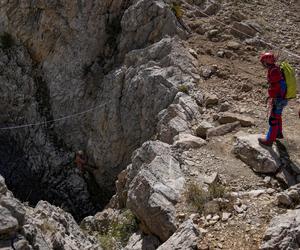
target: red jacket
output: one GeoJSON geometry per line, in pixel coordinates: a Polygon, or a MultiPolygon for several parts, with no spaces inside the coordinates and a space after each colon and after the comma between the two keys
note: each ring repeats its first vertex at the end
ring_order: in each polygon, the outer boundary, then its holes
{"type": "Polygon", "coordinates": [[[284,81],[284,79],[280,69],[279,66],[275,65],[268,69],[268,78],[269,86],[268,93],[270,98],[285,98],[286,90],[286,86],[283,86],[282,81],[284,81]]]}

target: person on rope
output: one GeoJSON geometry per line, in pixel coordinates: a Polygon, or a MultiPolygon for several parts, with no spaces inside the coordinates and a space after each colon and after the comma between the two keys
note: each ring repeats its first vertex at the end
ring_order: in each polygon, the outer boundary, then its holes
{"type": "Polygon", "coordinates": [[[85,167],[87,163],[87,159],[82,150],[80,150],[76,152],[75,161],[76,165],[82,175],[83,174],[85,173],[85,167]]]}
{"type": "Polygon", "coordinates": [[[259,138],[258,140],[261,145],[268,146],[272,146],[276,139],[283,139],[282,126],[282,113],[284,108],[287,104],[286,94],[287,90],[287,86],[280,68],[276,63],[277,60],[275,56],[272,52],[263,53],[260,57],[260,61],[262,64],[268,71],[267,77],[269,85],[267,103],[271,104],[271,112],[269,118],[269,130],[265,138],[259,138]]]}
{"type": "Polygon", "coordinates": [[[88,160],[87,157],[82,150],[80,150],[76,152],[75,161],[77,167],[82,175],[84,175],[86,171],[91,172],[91,173],[97,169],[99,169],[95,166],[92,166],[88,164],[88,160]]]}

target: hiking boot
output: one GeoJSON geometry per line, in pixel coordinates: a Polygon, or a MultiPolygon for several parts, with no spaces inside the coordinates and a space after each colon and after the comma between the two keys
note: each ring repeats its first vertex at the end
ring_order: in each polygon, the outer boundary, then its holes
{"type": "Polygon", "coordinates": [[[265,146],[272,147],[273,143],[272,141],[269,141],[264,138],[258,138],[258,140],[259,144],[265,146]]]}
{"type": "Polygon", "coordinates": [[[277,135],[277,139],[284,139],[284,137],[282,133],[280,133],[277,135]]]}

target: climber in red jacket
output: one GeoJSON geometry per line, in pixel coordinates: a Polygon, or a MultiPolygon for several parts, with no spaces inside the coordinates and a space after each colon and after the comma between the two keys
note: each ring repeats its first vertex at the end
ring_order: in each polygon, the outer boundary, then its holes
{"type": "Polygon", "coordinates": [[[283,108],[287,105],[287,101],[286,96],[287,86],[282,73],[281,72],[280,67],[276,65],[276,58],[272,52],[268,52],[261,55],[260,60],[263,66],[268,69],[268,75],[267,75],[269,86],[268,92],[268,96],[267,100],[271,100],[270,101],[272,108],[271,113],[269,119],[269,130],[265,138],[259,138],[259,143],[266,146],[272,146],[273,142],[277,139],[283,139],[282,128],[282,116],[283,108]]]}
{"type": "Polygon", "coordinates": [[[86,165],[87,163],[87,159],[84,155],[83,151],[80,150],[76,152],[75,161],[77,167],[80,171],[83,175],[84,174],[86,165]]]}

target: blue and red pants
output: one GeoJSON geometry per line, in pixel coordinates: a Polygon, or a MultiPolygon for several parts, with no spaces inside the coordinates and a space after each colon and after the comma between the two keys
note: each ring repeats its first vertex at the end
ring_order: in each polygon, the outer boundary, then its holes
{"type": "Polygon", "coordinates": [[[269,119],[269,130],[266,137],[266,140],[272,142],[276,141],[276,138],[280,135],[282,135],[282,113],[284,108],[287,104],[287,100],[285,99],[273,99],[272,104],[272,108],[271,113],[269,119]]]}

